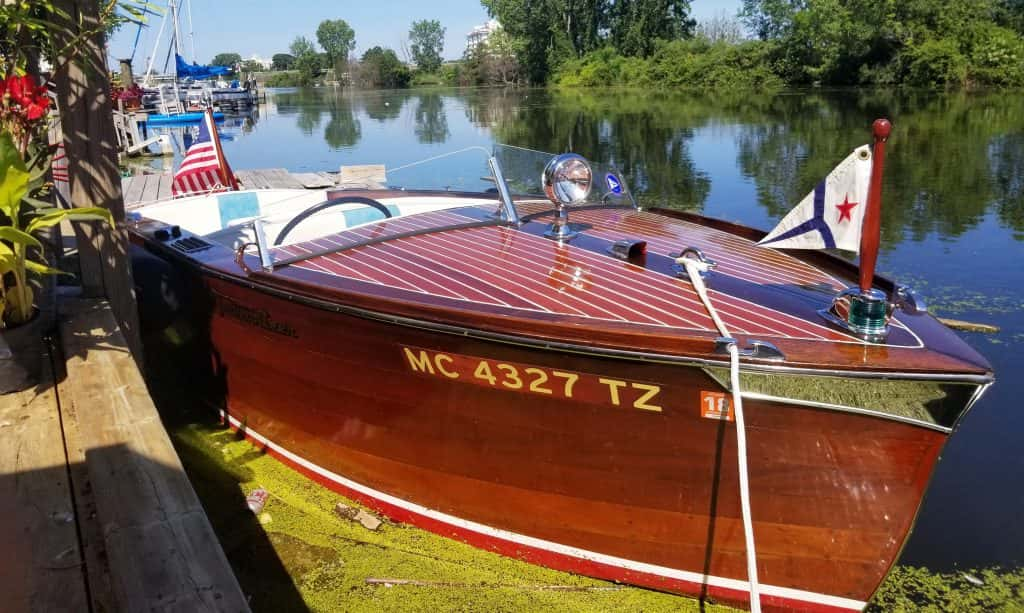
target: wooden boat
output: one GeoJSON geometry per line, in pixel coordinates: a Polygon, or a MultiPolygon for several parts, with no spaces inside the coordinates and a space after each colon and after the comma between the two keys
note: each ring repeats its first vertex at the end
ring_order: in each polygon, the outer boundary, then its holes
{"type": "Polygon", "coordinates": [[[858,279],[858,268],[828,253],[771,251],[755,245],[765,232],[674,210],[638,210],[619,174],[593,166],[591,193],[572,210],[536,194],[541,173],[565,159],[510,149],[489,159],[491,180],[474,190],[261,190],[199,196],[141,206],[130,214],[133,240],[190,280],[195,314],[209,334],[212,361],[226,393],[225,419],[291,467],[396,519],[523,560],[588,575],[745,606],[750,600],[727,345],[676,257],[683,250],[718,262],[703,280],[719,315],[738,340],[760,602],[770,609],[857,610],[864,606],[902,550],[939,455],[959,420],[993,380],[990,364],[925,311],[909,291],[879,277],[873,281],[891,309],[882,337],[867,338],[835,317],[837,296],[858,279]]]}

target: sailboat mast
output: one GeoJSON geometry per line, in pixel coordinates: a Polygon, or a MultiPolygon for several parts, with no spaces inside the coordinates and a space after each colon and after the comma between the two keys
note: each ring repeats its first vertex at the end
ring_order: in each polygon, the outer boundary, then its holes
{"type": "Polygon", "coordinates": [[[161,20],[161,25],[157,35],[151,56],[150,56],[147,68],[143,82],[143,87],[148,87],[150,84],[150,80],[156,57],[156,52],[159,47],[167,21],[167,15],[165,14],[161,20]]]}
{"type": "Polygon", "coordinates": [[[182,104],[178,86],[177,57],[179,54],[179,44],[180,34],[177,7],[174,0],[169,0],[169,5],[171,16],[173,23],[172,40],[172,45],[175,56],[175,67],[173,83],[174,95],[174,101],[176,105],[182,104]]]}
{"type": "Polygon", "coordinates": [[[194,64],[197,62],[195,50],[195,44],[193,22],[191,4],[191,0],[186,0],[186,7],[188,15],[189,35],[191,50],[191,60],[194,64]]]}

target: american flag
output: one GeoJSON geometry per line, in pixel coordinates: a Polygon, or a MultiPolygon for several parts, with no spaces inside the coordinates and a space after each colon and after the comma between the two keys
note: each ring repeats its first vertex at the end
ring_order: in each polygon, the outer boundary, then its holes
{"type": "Polygon", "coordinates": [[[181,196],[237,189],[237,182],[221,152],[211,110],[207,110],[201,123],[198,137],[188,149],[180,167],[173,177],[172,186],[172,196],[181,196]]]}

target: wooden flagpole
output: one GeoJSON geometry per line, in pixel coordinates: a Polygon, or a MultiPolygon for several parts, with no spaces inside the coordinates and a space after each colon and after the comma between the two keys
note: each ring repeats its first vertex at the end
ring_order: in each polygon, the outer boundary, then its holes
{"type": "Polygon", "coordinates": [[[236,178],[230,169],[224,156],[211,107],[205,108],[205,119],[215,150],[218,161],[222,183],[225,187],[229,187],[233,191],[237,191],[239,186],[236,178]]]}
{"type": "Polygon", "coordinates": [[[867,292],[872,288],[874,274],[880,243],[881,192],[884,167],[886,142],[891,132],[891,123],[883,118],[875,120],[873,124],[874,145],[867,206],[862,224],[862,231],[860,247],[860,288],[862,292],[867,292]]]}

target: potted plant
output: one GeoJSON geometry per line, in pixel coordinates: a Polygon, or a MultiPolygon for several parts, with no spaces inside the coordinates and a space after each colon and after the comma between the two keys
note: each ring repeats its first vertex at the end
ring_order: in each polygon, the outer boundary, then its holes
{"type": "Polygon", "coordinates": [[[67,219],[113,222],[110,212],[101,208],[58,209],[45,200],[52,185],[46,181],[54,148],[47,144],[46,125],[50,101],[46,87],[31,76],[10,74],[0,84],[0,394],[25,389],[38,379],[43,357],[42,324],[30,275],[47,275],[62,274],[42,261],[43,245],[37,234],[67,219]]]}

